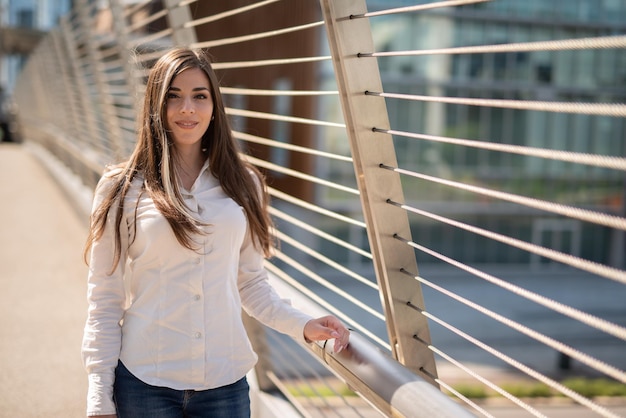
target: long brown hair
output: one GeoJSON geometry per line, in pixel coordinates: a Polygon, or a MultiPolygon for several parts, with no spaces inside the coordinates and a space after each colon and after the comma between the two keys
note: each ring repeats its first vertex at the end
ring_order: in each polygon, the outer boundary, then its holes
{"type": "Polygon", "coordinates": [[[166,95],[175,76],[188,69],[199,68],[208,76],[214,108],[212,121],[202,139],[202,148],[205,158],[209,158],[209,169],[218,180],[225,193],[244,209],[255,246],[266,255],[270,257],[274,243],[271,233],[272,221],[267,210],[269,198],[263,177],[256,168],[241,158],[239,146],[233,137],[216,76],[211,66],[209,57],[202,51],[185,48],[174,48],[165,53],[152,68],[147,82],[138,140],[134,150],[128,161],[120,165],[121,172],[113,176],[113,186],[108,194],[92,214],[90,229],[85,249],[85,260],[95,240],[102,236],[110,211],[115,210],[115,251],[112,272],[120,261],[121,251],[120,227],[124,208],[124,201],[133,180],[139,175],[143,178],[143,188],[153,200],[157,208],[167,220],[180,244],[190,249],[195,249],[191,234],[202,233],[202,222],[195,218],[186,207],[180,193],[174,167],[173,150],[166,126],[166,95]]]}

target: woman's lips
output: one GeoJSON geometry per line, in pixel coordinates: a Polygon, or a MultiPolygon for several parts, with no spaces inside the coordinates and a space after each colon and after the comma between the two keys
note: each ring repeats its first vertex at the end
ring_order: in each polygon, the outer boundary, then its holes
{"type": "Polygon", "coordinates": [[[197,123],[199,122],[188,121],[178,121],[177,120],[176,125],[183,129],[192,129],[199,124],[197,123]]]}

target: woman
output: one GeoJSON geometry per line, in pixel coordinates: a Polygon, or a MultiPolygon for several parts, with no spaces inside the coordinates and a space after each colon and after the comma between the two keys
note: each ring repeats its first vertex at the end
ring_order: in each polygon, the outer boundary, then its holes
{"type": "Polygon", "coordinates": [[[148,78],[138,141],[129,161],[106,172],[96,188],[91,226],[85,253],[89,261],[88,294],[89,307],[82,352],[89,379],[87,416],[148,417],[246,417],[250,415],[248,389],[245,375],[257,361],[241,320],[241,307],[265,324],[302,341],[335,339],[335,351],[340,351],[348,345],[349,332],[334,316],[313,319],[282,301],[268,283],[262,260],[271,254],[273,242],[270,232],[273,226],[267,210],[268,198],[263,179],[256,169],[241,159],[236,142],[232,137],[216,77],[206,56],[200,51],[177,48],[164,54],[154,66],[148,78]]]}

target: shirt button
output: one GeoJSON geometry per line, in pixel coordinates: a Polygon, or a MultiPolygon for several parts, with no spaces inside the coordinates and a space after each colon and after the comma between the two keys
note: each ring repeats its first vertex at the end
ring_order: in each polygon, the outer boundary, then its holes
{"type": "Polygon", "coordinates": [[[201,298],[202,297],[198,294],[196,294],[195,296],[194,294],[194,299],[195,301],[199,301],[201,298]]]}
{"type": "Polygon", "coordinates": [[[194,335],[194,336],[196,339],[200,339],[202,336],[203,335],[199,332],[196,332],[194,335]]]}
{"type": "Polygon", "coordinates": [[[200,264],[201,260],[201,259],[202,258],[198,257],[194,259],[194,263],[196,264],[200,264]]]}

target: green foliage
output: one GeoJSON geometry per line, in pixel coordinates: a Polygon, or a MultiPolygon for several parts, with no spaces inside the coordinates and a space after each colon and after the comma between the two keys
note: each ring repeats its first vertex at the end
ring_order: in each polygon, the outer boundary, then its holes
{"type": "Polygon", "coordinates": [[[553,393],[549,386],[542,383],[516,383],[514,384],[503,384],[501,388],[508,392],[517,397],[550,397],[553,393]]]}
{"type": "MultiPolygon", "coordinates": [[[[607,379],[592,379],[579,377],[567,379],[560,383],[566,387],[588,398],[592,398],[601,396],[610,397],[626,396],[626,384],[607,379]]],[[[309,398],[343,396],[343,397],[356,396],[356,393],[343,383],[336,384],[331,387],[322,384],[300,383],[288,385],[288,390],[293,396],[309,398]]],[[[565,396],[544,383],[529,381],[520,381],[501,384],[501,388],[512,395],[519,398],[536,398],[558,396],[565,396]]],[[[454,390],[466,397],[472,399],[483,399],[493,396],[501,396],[482,384],[461,383],[453,386],[454,390]]]]}
{"type": "MultiPolygon", "coordinates": [[[[599,379],[580,378],[567,379],[561,382],[562,385],[588,398],[601,397],[615,397],[626,396],[626,384],[612,380],[599,378],[599,379]]],[[[546,384],[535,382],[521,382],[501,384],[501,388],[512,395],[519,398],[530,398],[560,396],[566,396],[561,393],[551,388],[546,384]]],[[[482,399],[492,396],[499,396],[495,392],[486,390],[485,387],[479,384],[465,384],[454,385],[454,389],[466,397],[476,399],[482,399]]]]}
{"type": "Polygon", "coordinates": [[[571,378],[563,381],[562,384],[568,388],[586,397],[609,396],[626,396],[626,384],[607,379],[600,379],[571,378]]]}
{"type": "Polygon", "coordinates": [[[468,398],[477,399],[483,399],[488,397],[487,391],[484,387],[479,385],[463,384],[459,384],[452,387],[459,393],[468,398]]]}
{"type": "Polygon", "coordinates": [[[296,384],[290,385],[287,388],[290,394],[294,396],[311,398],[318,397],[326,397],[343,396],[341,397],[357,396],[355,392],[350,389],[347,385],[341,384],[333,388],[322,384],[317,384],[300,383],[296,384]]]}

